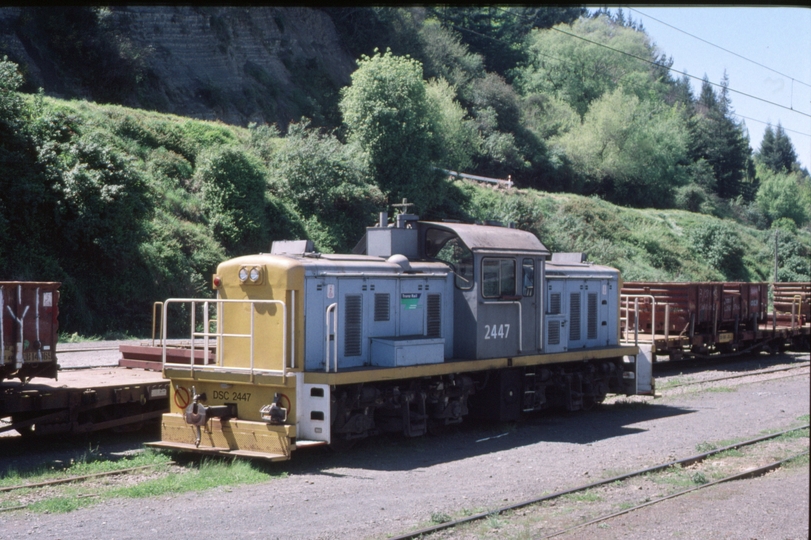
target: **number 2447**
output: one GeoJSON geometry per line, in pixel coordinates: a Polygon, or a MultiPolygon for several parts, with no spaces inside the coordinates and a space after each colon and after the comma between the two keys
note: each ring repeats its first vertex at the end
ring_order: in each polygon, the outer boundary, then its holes
{"type": "Polygon", "coordinates": [[[485,324],[485,340],[494,339],[507,339],[509,334],[510,324],[495,324],[491,325],[485,324]]]}

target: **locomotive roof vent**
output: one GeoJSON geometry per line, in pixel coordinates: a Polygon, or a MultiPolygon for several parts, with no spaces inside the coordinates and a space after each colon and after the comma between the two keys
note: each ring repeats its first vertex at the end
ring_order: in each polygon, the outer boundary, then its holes
{"type": "Polygon", "coordinates": [[[293,255],[300,255],[306,253],[310,253],[314,251],[314,245],[312,240],[283,240],[281,241],[273,241],[271,247],[271,254],[274,255],[288,254],[293,255]]]}
{"type": "Polygon", "coordinates": [[[552,256],[551,262],[555,263],[564,264],[582,264],[587,263],[587,255],[582,252],[571,252],[567,253],[553,253],[552,256]]]}

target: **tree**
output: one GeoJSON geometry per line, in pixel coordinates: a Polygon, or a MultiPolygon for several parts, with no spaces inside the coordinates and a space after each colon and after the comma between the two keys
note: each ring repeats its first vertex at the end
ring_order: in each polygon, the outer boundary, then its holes
{"type": "MultiPolygon", "coordinates": [[[[526,180],[533,171],[530,166],[547,164],[546,150],[542,141],[533,130],[527,129],[523,122],[521,98],[500,74],[485,71],[481,55],[470,52],[457,32],[439,25],[437,21],[427,20],[420,31],[426,73],[438,79],[446,78],[460,102],[452,107],[448,101],[442,110],[466,108],[471,118],[465,118],[465,130],[478,130],[480,142],[472,144],[465,143],[457,148],[470,148],[474,160],[470,163],[479,174],[505,178],[511,174],[517,180],[520,176],[522,185],[530,185],[526,180]]],[[[440,130],[438,134],[444,138],[448,130],[440,130]]],[[[447,112],[440,115],[445,117],[442,123],[447,123],[447,112]]],[[[440,159],[447,167],[454,168],[445,161],[440,159]]],[[[462,134],[455,128],[456,135],[462,134]]]]}
{"type": "Polygon", "coordinates": [[[789,172],[795,168],[797,164],[797,155],[789,137],[786,134],[779,122],[776,129],[773,132],[771,124],[768,125],[764,134],[757,157],[763,163],[771,170],[775,172],[789,172]]]}
{"type": "Polygon", "coordinates": [[[612,22],[609,18],[603,16],[595,19],[581,18],[570,26],[560,25],[552,30],[533,30],[526,41],[527,63],[516,69],[515,84],[523,95],[538,94],[549,94],[565,101],[583,117],[593,101],[621,86],[645,99],[652,95],[663,95],[665,87],[651,76],[650,64],[643,60],[655,60],[653,47],[645,34],[612,22]],[[620,55],[616,50],[626,52],[620,55]]]}
{"type": "Polygon", "coordinates": [[[211,152],[202,159],[195,174],[195,180],[202,188],[203,207],[212,233],[231,254],[257,251],[264,248],[267,242],[267,232],[264,223],[265,193],[267,188],[266,171],[258,158],[238,148],[228,146],[211,152]]]}
{"type": "Polygon", "coordinates": [[[318,241],[318,249],[324,251],[350,250],[363,232],[364,228],[374,221],[375,214],[383,208],[383,196],[378,187],[370,181],[367,160],[355,145],[343,145],[334,135],[322,133],[309,127],[307,122],[291,124],[287,135],[273,157],[270,166],[274,190],[285,200],[292,201],[295,207],[308,225],[308,233],[318,241]]]}
{"type": "Polygon", "coordinates": [[[701,222],[687,229],[686,235],[696,253],[711,267],[720,273],[722,279],[733,280],[748,280],[743,260],[744,252],[742,245],[741,238],[734,225],[724,220],[701,222]]]}
{"type": "Polygon", "coordinates": [[[469,101],[467,94],[473,80],[484,76],[485,72],[483,59],[481,55],[470,52],[468,47],[462,40],[459,34],[453,30],[442,26],[435,20],[426,20],[420,29],[419,33],[425,76],[431,78],[443,78],[459,90],[461,99],[469,101]]]}
{"type": "Polygon", "coordinates": [[[508,76],[511,69],[523,61],[525,53],[521,46],[528,33],[535,28],[549,28],[558,23],[570,24],[587,11],[582,7],[520,6],[509,7],[493,6],[471,7],[443,6],[432,8],[431,12],[447,27],[450,27],[460,32],[462,39],[472,52],[483,57],[488,71],[497,73],[502,76],[508,76]]]}
{"type": "Polygon", "coordinates": [[[17,91],[23,83],[22,75],[19,72],[17,64],[8,60],[8,56],[4,56],[0,63],[0,126],[13,128],[19,125],[22,108],[22,100],[17,91]]]}
{"type": "Polygon", "coordinates": [[[715,189],[717,194],[724,199],[731,199],[748,193],[743,184],[751,164],[751,153],[748,137],[741,123],[734,119],[728,95],[728,79],[725,73],[721,83],[722,91],[718,96],[705,76],[701,92],[695,107],[695,113],[689,122],[690,130],[690,156],[693,161],[705,160],[712,168],[716,181],[715,189]]]}
{"type": "Polygon", "coordinates": [[[802,226],[811,219],[811,181],[796,171],[792,172],[781,171],[776,173],[764,163],[759,163],[757,172],[760,182],[755,201],[763,213],[773,222],[783,218],[792,219],[797,226],[802,226]]]}
{"type": "Polygon", "coordinates": [[[600,194],[617,203],[638,206],[667,207],[672,206],[674,189],[686,182],[684,165],[687,154],[687,133],[678,107],[669,107],[661,103],[640,100],[635,96],[629,96],[618,89],[593,102],[582,123],[554,141],[564,150],[585,180],[585,191],[600,194]]]}
{"type": "Polygon", "coordinates": [[[439,167],[460,171],[468,170],[472,165],[472,157],[479,152],[482,142],[474,121],[467,117],[467,113],[456,100],[456,91],[443,79],[429,81],[426,88],[428,100],[433,118],[432,122],[436,137],[438,148],[436,163],[439,167]]]}
{"type": "Polygon", "coordinates": [[[418,211],[425,211],[441,199],[436,185],[442,179],[432,168],[432,162],[435,137],[430,105],[420,63],[412,58],[395,56],[389,51],[382,53],[378,51],[372,57],[362,55],[358,68],[352,75],[352,84],[343,89],[340,105],[350,142],[356,142],[369,157],[373,177],[390,201],[406,198],[417,205],[418,211]]]}

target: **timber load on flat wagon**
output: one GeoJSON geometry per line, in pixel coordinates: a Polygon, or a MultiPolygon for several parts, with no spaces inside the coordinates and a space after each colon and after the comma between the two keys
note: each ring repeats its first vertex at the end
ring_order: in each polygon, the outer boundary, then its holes
{"type": "Polygon", "coordinates": [[[788,282],[784,283],[778,282],[773,284],[773,300],[775,317],[782,323],[795,324],[803,326],[811,321],[811,283],[805,282],[788,282]]]}
{"type": "Polygon", "coordinates": [[[59,282],[18,282],[0,282],[0,349],[3,361],[0,367],[0,433],[15,430],[22,435],[73,434],[112,428],[127,429],[137,427],[146,420],[156,419],[168,410],[168,383],[160,373],[114,367],[61,371],[57,359],[59,282]]]}
{"type": "Polygon", "coordinates": [[[808,351],[811,331],[808,314],[809,286],[803,283],[727,282],[670,283],[664,282],[625,282],[622,288],[622,332],[625,337],[638,336],[640,342],[650,343],[654,360],[666,358],[672,360],[743,354],[751,352],[775,352],[789,350],[808,351]],[[774,300],[774,309],[769,309],[770,287],[774,300]]]}

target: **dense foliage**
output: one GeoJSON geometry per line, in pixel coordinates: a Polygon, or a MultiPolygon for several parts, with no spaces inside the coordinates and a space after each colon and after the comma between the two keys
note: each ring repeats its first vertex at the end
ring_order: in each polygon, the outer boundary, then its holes
{"type": "MultiPolygon", "coordinates": [[[[0,61],[0,279],[63,281],[62,326],[68,333],[143,332],[149,327],[152,301],[210,294],[210,275],[224,258],[267,250],[274,239],[309,238],[324,252],[350,251],[378,212],[406,197],[423,217],[510,222],[535,233],[552,251],[586,251],[592,261],[619,267],[625,280],[769,280],[777,241],[779,280],[811,280],[811,180],[781,126],[768,128],[759,151],[752,153],[744,126],[734,118],[726,78],[715,86],[706,79],[697,98],[686,80],[670,78],[668,60],[633,22],[601,12],[589,17],[575,8],[442,8],[329,8],[347,47],[358,52],[357,69],[338,98],[341,121],[318,129],[307,119],[290,119],[286,134],[267,124],[238,127],[106,105],[18,93],[25,83],[14,62],[0,61]],[[520,189],[501,190],[448,179],[442,169],[512,179],[520,189]]],[[[83,63],[116,55],[97,51],[110,29],[98,19],[80,42],[83,63]]],[[[87,13],[79,9],[48,45],[69,51],[78,46],[71,32],[87,13]]],[[[98,91],[113,100],[119,87],[116,79],[98,91]]],[[[36,24],[56,24],[43,14],[36,24]]],[[[74,68],[65,59],[64,74],[74,68]]]]}

